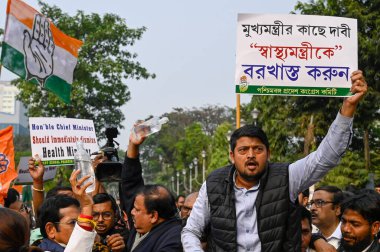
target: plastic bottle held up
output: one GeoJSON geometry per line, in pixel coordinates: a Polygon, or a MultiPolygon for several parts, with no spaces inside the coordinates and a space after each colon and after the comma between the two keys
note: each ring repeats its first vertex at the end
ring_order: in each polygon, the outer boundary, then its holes
{"type": "Polygon", "coordinates": [[[78,180],[85,176],[90,175],[90,178],[87,179],[82,185],[82,186],[90,182],[92,182],[92,184],[86,189],[86,193],[90,193],[94,191],[95,189],[95,174],[93,169],[91,160],[90,156],[86,151],[84,148],[83,142],[82,141],[78,141],[76,142],[77,148],[77,150],[74,156],[74,158],[75,170],[76,170],[80,169],[81,171],[78,176],[77,179],[78,180]]]}
{"type": "Polygon", "coordinates": [[[145,137],[157,132],[161,130],[162,124],[163,124],[169,121],[170,120],[166,117],[161,118],[161,119],[158,117],[154,117],[150,119],[135,126],[132,131],[137,139],[140,139],[141,137],[145,137]]]}

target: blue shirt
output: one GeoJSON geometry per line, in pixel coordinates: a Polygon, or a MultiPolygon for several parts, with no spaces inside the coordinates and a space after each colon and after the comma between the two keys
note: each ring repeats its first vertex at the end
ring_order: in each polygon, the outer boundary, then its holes
{"type": "MultiPolygon", "coordinates": [[[[316,151],[301,159],[289,165],[289,195],[292,202],[296,201],[298,194],[317,182],[331,169],[337,165],[348,146],[350,142],[352,134],[352,126],[353,118],[345,117],[338,113],[327,134],[316,151]]],[[[261,243],[258,236],[257,217],[255,203],[259,188],[259,184],[249,189],[241,188],[237,187],[235,182],[234,190],[236,200],[235,204],[236,210],[237,234],[237,247],[238,251],[246,251],[261,252],[261,243]]],[[[210,221],[210,211],[206,187],[206,182],[204,182],[201,188],[197,199],[194,205],[190,216],[187,221],[187,225],[183,228],[182,235],[182,242],[184,251],[203,251],[199,240],[210,221]]]]}

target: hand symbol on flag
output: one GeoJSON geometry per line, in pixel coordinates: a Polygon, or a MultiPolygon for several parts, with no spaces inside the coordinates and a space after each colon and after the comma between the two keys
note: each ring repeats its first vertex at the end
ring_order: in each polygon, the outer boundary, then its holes
{"type": "Polygon", "coordinates": [[[53,57],[55,45],[53,39],[49,21],[45,17],[40,14],[36,14],[34,18],[33,27],[33,32],[32,37],[26,29],[24,32],[24,39],[23,44],[25,55],[25,63],[27,74],[26,79],[29,80],[35,77],[42,87],[49,76],[53,74],[53,57]]]}
{"type": "Polygon", "coordinates": [[[0,174],[1,174],[7,171],[8,167],[9,161],[7,158],[5,154],[1,153],[0,154],[0,174]]]}

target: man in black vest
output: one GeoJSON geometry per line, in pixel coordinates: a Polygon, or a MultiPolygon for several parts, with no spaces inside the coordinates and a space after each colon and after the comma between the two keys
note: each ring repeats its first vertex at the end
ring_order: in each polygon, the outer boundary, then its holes
{"type": "Polygon", "coordinates": [[[232,164],[214,171],[210,174],[200,190],[199,195],[187,223],[182,232],[182,242],[185,251],[202,251],[199,239],[207,229],[208,235],[208,248],[212,251],[258,251],[284,251],[288,252],[301,250],[301,233],[300,216],[297,199],[298,194],[319,180],[332,168],[336,166],[350,142],[353,117],[356,107],[367,91],[367,86],[361,71],[355,71],[351,76],[352,85],[351,91],[354,95],[345,99],[339,113],[330,128],[328,133],[317,150],[306,157],[291,164],[269,163],[270,153],[269,144],[266,134],[259,128],[252,125],[247,125],[236,130],[232,135],[230,141],[230,158],[232,164]]]}

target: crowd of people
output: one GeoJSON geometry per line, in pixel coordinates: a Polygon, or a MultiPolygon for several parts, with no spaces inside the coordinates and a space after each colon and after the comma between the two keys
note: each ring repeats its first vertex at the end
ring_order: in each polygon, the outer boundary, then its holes
{"type": "MultiPolygon", "coordinates": [[[[230,140],[230,164],[214,171],[208,176],[199,191],[175,197],[164,185],[145,185],[142,175],[142,168],[139,158],[139,148],[146,138],[137,138],[131,134],[123,165],[120,186],[120,203],[107,193],[99,181],[95,181],[97,189],[89,195],[85,191],[92,183],[85,184],[87,177],[77,179],[79,171],[73,171],[70,178],[71,187],[56,187],[45,194],[43,181],[44,167],[41,160],[30,158],[29,171],[33,181],[33,211],[23,204],[17,191],[10,188],[4,206],[0,210],[0,251],[7,252],[38,251],[65,252],[78,251],[148,252],[195,251],[266,251],[270,252],[315,251],[367,252],[380,251],[379,237],[380,221],[380,194],[373,190],[344,191],[334,186],[322,186],[315,189],[311,197],[308,188],[320,180],[328,171],[336,166],[349,145],[351,139],[353,118],[357,106],[369,88],[360,70],[351,75],[353,96],[344,99],[343,104],[323,141],[316,151],[303,158],[292,163],[270,163],[270,144],[263,130],[253,125],[246,125],[234,131],[230,140]]],[[[100,156],[93,161],[94,168],[105,159],[100,156]]]]}

